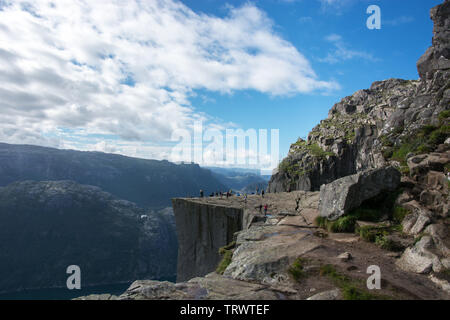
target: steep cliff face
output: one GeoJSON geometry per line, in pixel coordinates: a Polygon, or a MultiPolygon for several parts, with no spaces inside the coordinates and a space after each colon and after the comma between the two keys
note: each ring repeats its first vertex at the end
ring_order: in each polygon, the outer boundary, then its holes
{"type": "Polygon", "coordinates": [[[232,242],[234,233],[243,229],[244,221],[244,210],[239,207],[211,205],[201,199],[172,199],[176,223],[179,244],[178,255],[177,282],[185,281],[198,276],[203,276],[215,270],[221,258],[218,252],[220,248],[232,242]]]}
{"type": "MultiPolygon", "coordinates": [[[[450,42],[450,2],[445,0],[445,3],[432,9],[431,16],[435,25],[434,30],[433,45],[418,62],[418,69],[421,79],[416,81],[393,79],[373,83],[370,89],[361,90],[350,96],[343,99],[330,110],[328,118],[324,120],[310,132],[307,141],[300,139],[292,145],[287,157],[281,162],[277,173],[273,175],[269,184],[269,192],[278,192],[292,190],[319,190],[320,186],[331,182],[337,179],[366,169],[384,166],[390,159],[392,149],[399,147],[426,126],[443,126],[442,118],[448,118],[444,111],[449,110],[450,100],[450,42]]],[[[424,146],[423,151],[433,151],[448,135],[448,125],[438,138],[424,146]]]]}

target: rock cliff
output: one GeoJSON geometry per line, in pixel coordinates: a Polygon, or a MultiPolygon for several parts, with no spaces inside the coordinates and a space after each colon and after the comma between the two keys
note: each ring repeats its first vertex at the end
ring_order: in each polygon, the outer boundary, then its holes
{"type": "Polygon", "coordinates": [[[219,249],[233,241],[233,236],[235,232],[242,230],[244,218],[244,211],[241,207],[210,205],[207,200],[197,199],[172,199],[179,243],[178,256],[177,281],[185,281],[198,276],[203,276],[215,270],[220,260],[219,249]]]}

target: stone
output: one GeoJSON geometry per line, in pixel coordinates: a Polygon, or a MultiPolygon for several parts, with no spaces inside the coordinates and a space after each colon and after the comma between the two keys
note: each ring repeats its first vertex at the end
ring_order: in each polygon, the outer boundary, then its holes
{"type": "Polygon", "coordinates": [[[114,295],[108,294],[91,294],[91,295],[75,298],[72,300],[118,300],[118,297],[114,295]]]}
{"type": "Polygon", "coordinates": [[[448,226],[446,226],[442,224],[431,224],[426,228],[424,232],[429,235],[430,235],[433,240],[434,243],[437,248],[444,257],[450,257],[450,242],[448,226]]]}
{"type": "Polygon", "coordinates": [[[239,280],[260,282],[273,274],[284,273],[290,264],[292,264],[296,258],[320,247],[320,239],[308,238],[311,233],[286,227],[279,227],[278,232],[266,235],[266,241],[258,241],[244,242],[234,251],[232,260],[224,272],[224,276],[239,280]],[[301,241],[307,237],[309,241],[301,241]]]}
{"type": "Polygon", "coordinates": [[[428,273],[432,271],[436,272],[440,272],[444,270],[444,267],[437,256],[429,250],[434,246],[432,238],[429,236],[423,236],[420,241],[417,242],[415,246],[406,249],[400,258],[396,261],[396,265],[403,270],[416,273],[423,274],[428,273]]]}
{"type": "Polygon", "coordinates": [[[433,275],[430,275],[429,278],[432,282],[436,284],[439,288],[446,292],[450,294],[450,284],[447,280],[443,279],[440,279],[433,275]]]}
{"type": "Polygon", "coordinates": [[[338,300],[342,298],[342,294],[340,290],[341,289],[335,289],[331,290],[322,292],[314,295],[306,299],[307,300],[338,300]]]}
{"type": "Polygon", "coordinates": [[[448,39],[448,33],[450,2],[446,0],[444,3],[433,8],[430,12],[430,16],[434,23],[433,38],[433,44],[419,60],[417,63],[417,67],[419,74],[422,79],[432,79],[435,74],[438,70],[448,70],[450,67],[449,58],[450,60],[450,45],[448,39]]]}
{"type": "Polygon", "coordinates": [[[352,255],[348,252],[343,252],[345,253],[340,254],[337,258],[343,262],[346,262],[352,259],[352,255]]]}
{"type": "Polygon", "coordinates": [[[271,300],[279,298],[278,294],[272,291],[265,286],[237,280],[230,279],[214,273],[201,277],[194,278],[186,282],[176,283],[147,280],[142,280],[136,281],[117,299],[122,300],[223,300],[227,299],[248,300],[271,300]]]}
{"type": "Polygon", "coordinates": [[[399,186],[401,174],[398,170],[392,167],[384,167],[377,169],[371,169],[349,176],[337,180],[321,187],[319,208],[321,217],[326,217],[330,220],[334,220],[345,214],[349,211],[360,206],[364,201],[374,197],[384,191],[393,191],[399,186]]]}
{"type": "Polygon", "coordinates": [[[415,235],[421,233],[424,229],[431,221],[432,213],[427,209],[423,207],[416,201],[414,200],[403,204],[403,207],[409,210],[413,214],[406,216],[402,222],[403,231],[408,234],[415,235]]]}

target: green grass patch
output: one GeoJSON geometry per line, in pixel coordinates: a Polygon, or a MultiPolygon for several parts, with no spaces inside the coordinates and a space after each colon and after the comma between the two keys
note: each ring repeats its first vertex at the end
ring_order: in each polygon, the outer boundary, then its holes
{"type": "Polygon", "coordinates": [[[338,272],[333,265],[328,264],[321,266],[320,271],[320,276],[325,276],[330,278],[337,287],[341,289],[342,294],[344,300],[388,300],[393,298],[385,295],[376,294],[369,291],[369,290],[361,287],[360,281],[350,279],[350,278],[338,272]]]}
{"type": "Polygon", "coordinates": [[[222,259],[217,268],[216,267],[216,272],[219,274],[223,274],[226,269],[230,263],[231,263],[233,254],[233,250],[236,244],[233,240],[233,242],[219,249],[219,253],[222,257],[222,259]]]}
{"type": "Polygon", "coordinates": [[[306,277],[306,272],[304,271],[304,267],[307,262],[307,260],[303,258],[299,257],[294,262],[288,269],[288,271],[296,281],[300,281],[302,278],[306,277]]]}
{"type": "Polygon", "coordinates": [[[359,227],[356,231],[363,240],[374,243],[383,249],[390,251],[400,251],[405,248],[400,246],[389,238],[388,236],[395,231],[399,231],[399,225],[394,226],[389,226],[384,227],[378,226],[367,226],[359,227]]]}
{"type": "Polygon", "coordinates": [[[349,233],[354,232],[355,229],[356,217],[347,215],[342,217],[341,217],[334,221],[331,221],[324,217],[317,217],[315,220],[316,225],[330,232],[335,233],[349,233]]]}
{"type": "Polygon", "coordinates": [[[398,206],[395,206],[393,210],[392,219],[396,224],[401,224],[404,219],[407,215],[411,213],[411,211],[402,207],[398,206]]]}
{"type": "Polygon", "coordinates": [[[442,111],[439,115],[438,117],[441,122],[444,120],[448,119],[449,117],[450,119],[450,110],[444,110],[446,111],[442,111]]]}
{"type": "MultiPolygon", "coordinates": [[[[383,156],[387,159],[391,159],[399,162],[403,167],[407,165],[407,155],[411,153],[416,154],[422,154],[431,152],[436,149],[438,145],[443,144],[450,135],[450,126],[445,121],[448,117],[446,112],[440,119],[441,119],[439,126],[427,125],[422,127],[410,136],[405,138],[403,143],[399,146],[393,148],[393,150],[388,149],[383,151],[383,156]]],[[[381,138],[381,142],[383,143],[383,139],[387,138],[381,138]]]]}
{"type": "Polygon", "coordinates": [[[322,149],[318,144],[312,144],[305,147],[311,152],[309,153],[315,157],[323,159],[327,157],[328,156],[334,156],[336,155],[332,152],[327,152],[322,149]]]}

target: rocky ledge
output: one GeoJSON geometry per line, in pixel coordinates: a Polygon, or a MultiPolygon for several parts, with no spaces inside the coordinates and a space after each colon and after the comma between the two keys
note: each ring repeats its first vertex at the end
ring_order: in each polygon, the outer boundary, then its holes
{"type": "MultiPolygon", "coordinates": [[[[253,195],[245,201],[243,197],[196,199],[186,200],[198,205],[202,205],[241,208],[248,216],[249,225],[235,234],[233,243],[221,249],[223,259],[216,270],[202,276],[193,278],[187,281],[176,283],[141,280],[134,282],[126,292],[116,299],[185,299],[189,300],[216,299],[239,299],[262,300],[285,299],[289,300],[308,299],[312,300],[329,299],[449,299],[450,295],[442,288],[447,285],[445,280],[440,274],[432,272],[431,276],[426,274],[407,271],[400,267],[402,251],[387,249],[377,243],[368,241],[357,228],[353,233],[334,232],[331,228],[322,228],[317,225],[320,220],[319,202],[320,192],[295,191],[290,193],[269,194],[264,197],[253,195]],[[372,265],[380,266],[382,285],[380,290],[367,290],[366,283],[368,277],[367,268],[372,265]],[[259,213],[259,204],[268,204],[268,216],[259,213]],[[231,255],[226,259],[227,251],[231,255]]],[[[369,225],[376,229],[394,224],[388,219],[382,222],[374,223],[358,221],[363,227],[369,225]]],[[[405,246],[413,246],[414,236],[396,241],[403,241],[405,246]]],[[[393,231],[388,235],[394,238],[399,236],[400,232],[393,231]]],[[[85,297],[91,299],[99,297],[85,297]]]]}

